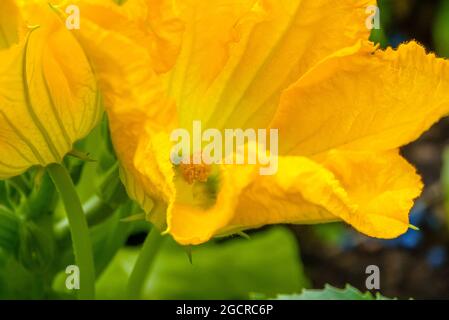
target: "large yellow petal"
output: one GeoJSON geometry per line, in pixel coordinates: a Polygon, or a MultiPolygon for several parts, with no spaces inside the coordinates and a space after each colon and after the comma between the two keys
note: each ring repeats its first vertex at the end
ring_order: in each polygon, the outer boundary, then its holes
{"type": "Polygon", "coordinates": [[[67,1],[68,4],[75,4],[79,6],[83,22],[87,20],[96,24],[99,28],[119,33],[125,37],[145,48],[148,52],[151,62],[147,67],[152,68],[155,72],[159,73],[168,71],[173,65],[179,52],[184,25],[177,16],[173,1],[169,0],[138,0],[126,1],[121,7],[110,0],[78,0],[76,1],[67,1]]]}
{"type": "Polygon", "coordinates": [[[178,1],[182,18],[186,23],[186,30],[183,39],[182,51],[168,81],[168,87],[172,97],[177,101],[182,127],[190,127],[193,120],[202,120],[210,127],[224,128],[251,127],[263,127],[267,125],[277,107],[281,92],[314,65],[336,50],[354,44],[357,40],[369,38],[369,31],[364,24],[367,18],[366,7],[376,2],[368,0],[335,1],[313,0],[246,0],[242,1],[224,0],[202,1],[201,0],[178,1]]]}
{"type": "Polygon", "coordinates": [[[272,124],[273,128],[279,128],[281,153],[312,156],[336,148],[344,148],[350,150],[382,151],[396,148],[416,139],[434,123],[449,112],[449,61],[438,59],[432,54],[426,54],[424,48],[413,42],[399,46],[398,50],[375,50],[371,44],[360,44],[340,51],[330,57],[305,75],[286,91],[282,98],[280,107],[272,124]]]}
{"type": "MultiPolygon", "coordinates": [[[[49,163],[60,162],[66,153],[70,151],[74,142],[88,134],[100,118],[101,110],[100,98],[92,70],[82,50],[74,38],[51,13],[41,27],[29,32],[28,36],[20,43],[0,52],[0,148],[2,156],[0,164],[0,177],[5,178],[19,174],[32,165],[48,165],[49,163]]],[[[46,10],[51,11],[47,5],[46,10]]]]}
{"type": "Polygon", "coordinates": [[[15,43],[19,41],[20,30],[22,29],[22,22],[20,17],[20,13],[16,4],[14,0],[2,0],[0,3],[0,50],[6,48],[15,43]]]}
{"type": "Polygon", "coordinates": [[[414,200],[421,192],[422,184],[413,167],[394,151],[384,153],[333,151],[328,153],[321,164],[302,157],[281,157],[279,163],[279,171],[275,176],[259,177],[243,191],[233,219],[220,233],[225,233],[268,224],[283,223],[299,223],[303,224],[328,222],[341,219],[355,227],[359,231],[373,237],[386,238],[394,238],[405,232],[409,226],[408,215],[414,200]]]}

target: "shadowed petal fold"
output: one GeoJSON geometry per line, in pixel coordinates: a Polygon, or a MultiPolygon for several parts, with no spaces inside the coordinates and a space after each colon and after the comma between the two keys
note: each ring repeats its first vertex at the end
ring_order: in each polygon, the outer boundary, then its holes
{"type": "Polygon", "coordinates": [[[0,5],[0,50],[7,48],[13,44],[18,42],[22,31],[23,31],[23,23],[22,23],[19,10],[14,0],[2,0],[2,3],[0,5]]]}
{"type": "MultiPolygon", "coordinates": [[[[170,165],[168,153],[164,159],[161,148],[169,143],[167,132],[176,125],[177,119],[173,103],[166,95],[163,84],[154,69],[153,57],[147,47],[152,43],[143,41],[142,31],[127,15],[126,11],[120,11],[116,5],[112,6],[98,5],[99,1],[94,1],[94,4],[81,2],[82,8],[87,14],[81,29],[74,32],[91,61],[103,95],[109,120],[111,133],[117,156],[121,164],[121,174],[129,195],[139,203],[148,214],[155,205],[154,200],[161,202],[163,207],[171,199],[170,182],[170,174],[166,175],[166,164],[170,165]],[[114,20],[121,26],[117,30],[114,20]],[[157,137],[167,137],[165,142],[157,137]],[[147,155],[146,160],[140,155],[147,155]]],[[[159,213],[154,212],[147,217],[161,228],[165,228],[165,212],[159,213]]],[[[151,3],[158,1],[147,1],[151,3]]]]}

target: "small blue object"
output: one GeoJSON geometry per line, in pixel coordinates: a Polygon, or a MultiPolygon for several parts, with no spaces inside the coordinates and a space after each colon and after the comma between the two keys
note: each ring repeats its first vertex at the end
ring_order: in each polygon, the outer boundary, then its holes
{"type": "Polygon", "coordinates": [[[406,35],[399,33],[394,33],[389,37],[389,41],[390,45],[394,48],[396,48],[401,44],[407,41],[407,40],[411,40],[406,35]]]}
{"type": "Polygon", "coordinates": [[[443,266],[446,261],[447,255],[445,248],[442,246],[434,246],[428,251],[426,260],[429,265],[434,268],[438,268],[442,266],[443,266]]]}
{"type": "Polygon", "coordinates": [[[410,215],[410,223],[415,226],[419,227],[422,226],[426,218],[428,213],[427,210],[427,205],[422,201],[417,201],[415,205],[412,209],[410,215]]]}
{"type": "Polygon", "coordinates": [[[340,248],[344,251],[349,251],[355,248],[356,247],[356,243],[354,235],[352,232],[348,232],[344,234],[340,241],[340,248]]]}
{"type": "Polygon", "coordinates": [[[410,249],[416,248],[420,243],[422,239],[423,236],[421,232],[415,230],[409,229],[405,234],[397,238],[389,240],[381,240],[382,243],[387,247],[396,247],[410,249]]]}
{"type": "Polygon", "coordinates": [[[414,230],[409,229],[408,232],[399,238],[401,246],[408,249],[412,249],[416,247],[421,241],[423,236],[422,232],[414,230]]]}

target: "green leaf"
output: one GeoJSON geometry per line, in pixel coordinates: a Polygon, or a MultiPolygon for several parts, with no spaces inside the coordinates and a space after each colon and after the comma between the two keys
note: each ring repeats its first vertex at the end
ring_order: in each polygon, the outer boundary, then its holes
{"type": "Polygon", "coordinates": [[[313,226],[312,229],[315,235],[325,244],[333,246],[340,246],[344,240],[344,235],[347,230],[345,225],[340,222],[333,222],[335,223],[318,224],[313,226]]]}
{"type": "Polygon", "coordinates": [[[333,287],[327,284],[324,289],[320,290],[312,290],[304,289],[301,294],[287,295],[279,295],[276,300],[388,300],[388,298],[384,297],[378,293],[375,295],[369,292],[362,293],[357,289],[349,285],[347,285],[345,289],[340,289],[333,287]]]}
{"type": "MultiPolygon", "coordinates": [[[[298,250],[295,239],[288,229],[281,227],[277,227],[254,234],[249,240],[238,237],[229,240],[212,243],[192,248],[193,264],[189,262],[184,249],[168,238],[157,258],[151,275],[145,283],[143,295],[143,299],[248,299],[250,292],[260,292],[268,296],[274,296],[280,292],[297,292],[308,285],[298,254],[298,250]]],[[[99,280],[97,286],[98,299],[120,299],[124,298],[126,282],[139,250],[126,248],[120,251],[112,263],[99,280]]]]}
{"type": "Polygon", "coordinates": [[[436,47],[437,54],[441,56],[449,57],[449,1],[442,1],[439,10],[438,8],[437,16],[435,20],[434,29],[434,40],[436,47]]]}
{"type": "Polygon", "coordinates": [[[36,273],[43,273],[47,271],[53,260],[55,252],[54,242],[50,235],[31,221],[29,221],[22,224],[19,232],[20,236],[18,258],[21,263],[26,269],[36,273]]]}
{"type": "Polygon", "coordinates": [[[27,270],[11,255],[4,252],[3,253],[0,247],[0,300],[7,299],[41,299],[45,297],[45,288],[42,275],[36,275],[27,270]]]}
{"type": "Polygon", "coordinates": [[[104,173],[101,177],[97,192],[99,196],[104,202],[109,204],[111,208],[117,208],[120,204],[125,202],[129,199],[126,192],[125,188],[122,183],[120,179],[118,163],[109,169],[108,172],[104,173]]]}
{"type": "MultiPolygon", "coordinates": [[[[26,199],[21,204],[18,211],[22,213],[27,219],[37,220],[42,218],[42,217],[51,213],[55,207],[57,203],[57,194],[53,183],[50,178],[45,171],[41,176],[39,184],[34,186],[31,192],[26,199]]],[[[35,171],[39,172],[38,170],[35,171]]]]}
{"type": "Polygon", "coordinates": [[[19,231],[20,221],[18,217],[12,212],[7,208],[1,205],[0,206],[0,249],[2,249],[9,253],[16,253],[18,248],[19,240],[19,231]]]}
{"type": "Polygon", "coordinates": [[[130,211],[132,210],[132,204],[130,203],[123,206],[109,219],[104,223],[94,227],[91,233],[92,238],[95,261],[97,275],[101,274],[107,267],[121,247],[125,244],[128,237],[133,230],[134,224],[132,223],[123,223],[121,218],[128,216],[130,211]]]}

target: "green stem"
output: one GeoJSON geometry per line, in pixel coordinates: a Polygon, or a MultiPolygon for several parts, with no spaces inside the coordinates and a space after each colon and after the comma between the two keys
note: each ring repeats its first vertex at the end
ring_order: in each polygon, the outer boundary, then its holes
{"type": "Polygon", "coordinates": [[[142,288],[149,272],[150,272],[154,264],[155,258],[163,242],[164,238],[157,229],[153,227],[149,234],[148,234],[129,278],[128,283],[127,291],[127,295],[129,299],[139,299],[141,295],[142,288]]]}
{"type": "MultiPolygon", "coordinates": [[[[111,216],[115,211],[115,210],[105,203],[95,194],[82,205],[83,211],[85,215],[88,226],[91,227],[96,225],[102,222],[111,216]]],[[[57,239],[62,241],[69,237],[70,233],[70,224],[68,218],[64,218],[55,225],[54,231],[57,239]]]]}
{"type": "Polygon", "coordinates": [[[92,249],[88,227],[81,203],[71,178],[66,169],[61,164],[50,164],[47,169],[61,197],[70,225],[74,252],[76,263],[80,270],[80,287],[78,295],[79,299],[95,299],[95,274],[92,249]]]}

